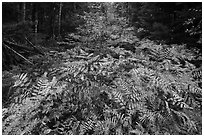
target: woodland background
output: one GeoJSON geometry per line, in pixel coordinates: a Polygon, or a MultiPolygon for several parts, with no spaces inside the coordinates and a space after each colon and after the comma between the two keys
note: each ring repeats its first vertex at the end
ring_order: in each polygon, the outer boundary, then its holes
{"type": "Polygon", "coordinates": [[[78,2],[69,2],[65,3],[59,2],[2,2],[2,9],[2,105],[2,134],[25,134],[29,135],[36,134],[57,134],[61,135],[68,134],[100,134],[105,135],[135,134],[139,135],[146,134],[171,134],[202,134],[202,10],[202,2],[187,3],[177,2],[152,3],[142,2],[109,3],[91,2],[86,3],[78,2]]]}

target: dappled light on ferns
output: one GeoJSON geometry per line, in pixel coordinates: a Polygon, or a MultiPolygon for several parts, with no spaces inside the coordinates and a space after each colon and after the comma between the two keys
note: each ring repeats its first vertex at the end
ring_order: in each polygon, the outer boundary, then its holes
{"type": "MultiPolygon", "coordinates": [[[[185,45],[159,45],[149,40],[136,41],[131,32],[129,37],[127,32],[131,31],[131,27],[122,33],[120,39],[105,42],[105,44],[114,46],[104,46],[103,50],[96,47],[89,42],[92,51],[81,42],[81,46],[62,52],[48,52],[44,61],[51,61],[52,59],[58,61],[47,67],[43,73],[35,70],[27,71],[23,70],[20,74],[13,71],[11,79],[14,81],[9,93],[8,103],[3,106],[4,110],[3,117],[3,134],[16,134],[29,135],[33,134],[50,135],[110,135],[132,135],[155,134],[198,134],[198,127],[199,122],[190,117],[189,113],[195,111],[199,113],[202,107],[202,70],[188,61],[193,59],[196,55],[185,49],[185,45]],[[127,37],[126,42],[134,45],[134,49],[127,49],[119,44],[124,44],[121,37],[127,37]]],[[[85,30],[94,24],[88,24],[80,29],[82,37],[84,33],[99,35],[96,40],[100,39],[101,34],[100,31],[94,32],[103,20],[101,17],[101,20],[97,20],[97,24],[90,33],[85,30]]],[[[87,23],[93,15],[86,13],[87,23]]],[[[112,31],[108,30],[109,37],[113,37],[112,31]]],[[[116,33],[120,26],[114,26],[116,33]]],[[[84,39],[88,38],[84,36],[84,39]]]]}
{"type": "MultiPolygon", "coordinates": [[[[134,58],[135,55],[131,52],[129,56],[117,59],[106,53],[101,53],[101,56],[93,56],[90,58],[77,61],[67,61],[65,60],[39,77],[34,79],[31,74],[25,73],[19,74],[15,76],[16,81],[13,86],[15,90],[10,99],[14,101],[11,105],[8,115],[4,120],[3,124],[7,124],[7,120],[11,120],[9,128],[3,129],[4,133],[27,134],[32,134],[32,132],[38,131],[38,134],[118,134],[143,134],[161,132],[165,129],[171,134],[178,133],[196,132],[196,127],[195,122],[190,119],[183,110],[191,111],[199,105],[201,105],[201,88],[198,84],[201,78],[201,74],[199,69],[193,70],[187,67],[180,66],[179,62],[174,63],[165,57],[166,53],[161,56],[162,63],[158,60],[149,60],[149,53],[145,53],[148,58],[144,59],[134,58]],[[13,129],[20,130],[23,126],[22,120],[26,123],[33,123],[20,131],[13,131],[13,129]],[[157,63],[157,67],[153,66],[148,62],[157,63]],[[168,122],[173,126],[169,129],[168,122]],[[19,117],[16,120],[11,117],[19,117]],[[42,132],[39,128],[43,128],[42,132]]],[[[114,48],[111,49],[114,53],[114,48]]],[[[116,47],[116,53],[118,52],[116,47]]]]}

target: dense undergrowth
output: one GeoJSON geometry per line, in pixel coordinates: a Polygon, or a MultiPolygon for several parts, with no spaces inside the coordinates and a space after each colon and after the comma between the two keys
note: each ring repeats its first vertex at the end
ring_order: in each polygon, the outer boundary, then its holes
{"type": "MultiPolygon", "coordinates": [[[[86,21],[94,24],[88,24],[80,28],[77,34],[73,34],[70,36],[82,40],[71,44],[78,45],[73,48],[62,52],[56,51],[52,51],[46,52],[44,56],[33,56],[29,59],[36,63],[34,66],[16,67],[9,71],[3,72],[3,85],[10,85],[9,92],[3,94],[3,115],[2,130],[3,134],[12,134],[31,135],[35,134],[46,135],[84,135],[88,134],[103,135],[127,135],[131,134],[135,135],[160,134],[201,134],[202,128],[202,71],[201,64],[195,64],[194,62],[201,59],[201,54],[199,51],[186,49],[185,45],[172,45],[158,44],[147,39],[140,40],[135,37],[131,27],[120,28],[125,24],[111,25],[109,28],[100,24],[104,19],[94,15],[97,13],[85,13],[86,21]],[[90,21],[93,17],[98,18],[93,21],[90,21]],[[100,29],[96,27],[105,27],[100,29]],[[106,27],[106,31],[102,31],[106,27]],[[91,32],[85,30],[92,30],[91,32]]],[[[123,18],[118,18],[111,21],[124,23],[123,18]]]]}

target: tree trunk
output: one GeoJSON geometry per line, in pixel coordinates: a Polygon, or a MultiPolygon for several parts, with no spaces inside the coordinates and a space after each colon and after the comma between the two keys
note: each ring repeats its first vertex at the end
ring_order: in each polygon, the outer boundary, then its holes
{"type": "Polygon", "coordinates": [[[23,10],[22,21],[25,22],[26,16],[26,4],[27,3],[23,2],[23,10]]]}
{"type": "Polygon", "coordinates": [[[35,41],[34,42],[36,46],[37,44],[37,40],[38,26],[38,16],[37,5],[35,2],[33,5],[32,18],[32,19],[34,23],[34,32],[35,36],[33,37],[35,37],[35,41]]]}
{"type": "Polygon", "coordinates": [[[55,2],[51,3],[50,7],[49,11],[50,9],[49,23],[50,21],[50,35],[53,40],[55,36],[55,16],[56,18],[55,13],[55,3],[53,3],[55,2]]]}
{"type": "Polygon", "coordinates": [[[61,21],[62,7],[63,6],[62,2],[60,2],[59,9],[59,16],[58,20],[59,18],[58,25],[58,37],[61,37],[61,21]]]}
{"type": "Polygon", "coordinates": [[[17,22],[21,22],[22,17],[20,13],[22,12],[20,12],[21,10],[21,3],[18,3],[17,6],[17,22]]]}
{"type": "Polygon", "coordinates": [[[37,45],[37,40],[38,26],[38,13],[36,11],[35,16],[35,45],[37,45]]]}

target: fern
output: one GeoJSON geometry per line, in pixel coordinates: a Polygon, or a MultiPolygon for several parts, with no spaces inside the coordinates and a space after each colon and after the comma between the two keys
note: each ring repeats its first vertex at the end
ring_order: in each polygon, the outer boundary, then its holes
{"type": "MultiPolygon", "coordinates": [[[[3,120],[3,134],[22,134],[28,135],[32,134],[55,135],[80,135],[124,135],[135,134],[139,135],[146,134],[198,134],[199,130],[202,104],[202,81],[201,68],[197,68],[194,64],[190,63],[196,56],[183,45],[159,45],[152,41],[148,40],[143,40],[137,41],[130,28],[121,29],[121,27],[115,25],[115,31],[121,31],[121,37],[118,35],[116,40],[102,41],[103,35],[95,28],[90,28],[90,25],[97,27],[103,25],[103,33],[105,33],[110,26],[105,25],[99,20],[97,20],[98,25],[90,24],[84,27],[90,29],[91,34],[85,31],[81,25],[79,29],[86,35],[80,37],[86,41],[75,43],[81,45],[64,52],[52,52],[46,53],[46,57],[39,60],[40,69],[37,67],[32,69],[18,70],[8,75],[15,81],[11,84],[10,101],[7,108],[4,107],[3,120]],[[88,47],[94,47],[90,50],[88,47]],[[102,42],[99,45],[98,41],[102,42]],[[17,72],[24,72],[20,74],[17,72]],[[193,114],[197,115],[195,118],[193,114]]],[[[114,38],[112,32],[107,32],[107,37],[114,38]]],[[[120,19],[119,25],[124,24],[125,19],[120,19]]],[[[33,57],[33,61],[38,60],[39,56],[33,57]]],[[[84,16],[89,18],[85,21],[91,20],[91,16],[84,16]]],[[[72,34],[71,37],[78,36],[78,34],[72,34]]],[[[97,9],[97,3],[92,5],[97,9]]],[[[6,85],[10,80],[5,80],[6,85]]]]}
{"type": "Polygon", "coordinates": [[[201,82],[202,84],[202,68],[198,68],[194,70],[191,72],[191,74],[193,79],[195,79],[195,81],[199,82],[197,83],[201,85],[198,86],[200,87],[202,86],[201,82]]]}

